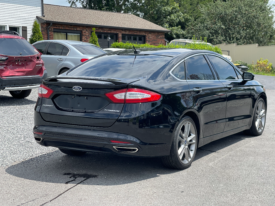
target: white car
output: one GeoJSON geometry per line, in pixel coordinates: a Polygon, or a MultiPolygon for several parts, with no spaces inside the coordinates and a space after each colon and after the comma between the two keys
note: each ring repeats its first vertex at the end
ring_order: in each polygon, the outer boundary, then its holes
{"type": "Polygon", "coordinates": [[[108,53],[112,52],[116,52],[125,50],[126,49],[116,48],[106,48],[102,50],[106,51],[108,53]]]}
{"type": "MultiPolygon", "coordinates": [[[[195,40],[195,41],[191,39],[176,39],[172,40],[169,44],[182,45],[184,46],[185,45],[193,43],[202,44],[206,44],[210,46],[214,46],[210,43],[207,43],[203,41],[199,40],[195,40]]],[[[222,54],[222,56],[229,60],[231,62],[232,62],[232,58],[230,56],[222,54]]]]}

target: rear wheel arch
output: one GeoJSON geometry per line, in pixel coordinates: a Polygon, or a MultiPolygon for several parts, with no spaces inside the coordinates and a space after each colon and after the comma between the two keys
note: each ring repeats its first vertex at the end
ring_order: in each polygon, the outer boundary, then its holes
{"type": "Polygon", "coordinates": [[[200,138],[201,134],[201,129],[200,120],[198,114],[193,111],[189,111],[187,112],[182,116],[185,117],[183,116],[187,116],[191,117],[194,122],[195,122],[197,130],[198,136],[198,140],[197,144],[199,145],[200,138]]]}
{"type": "Polygon", "coordinates": [[[70,70],[68,69],[70,68],[64,67],[60,69],[58,73],[58,75],[59,75],[65,72],[66,71],[70,70]],[[63,71],[63,72],[62,72],[62,71],[63,71]]]}
{"type": "MultiPolygon", "coordinates": [[[[196,111],[192,110],[187,110],[187,111],[183,113],[183,114],[176,125],[175,126],[173,130],[174,130],[173,133],[173,135],[175,131],[178,125],[178,124],[180,121],[181,120],[186,116],[189,116],[195,123],[197,129],[198,137],[198,144],[199,146],[200,138],[202,133],[201,128],[199,115],[196,111]]],[[[171,143],[172,145],[172,142],[171,143]]]]}
{"type": "Polygon", "coordinates": [[[267,110],[267,97],[265,93],[264,92],[260,94],[257,101],[261,98],[264,100],[266,105],[265,104],[267,110]]]}

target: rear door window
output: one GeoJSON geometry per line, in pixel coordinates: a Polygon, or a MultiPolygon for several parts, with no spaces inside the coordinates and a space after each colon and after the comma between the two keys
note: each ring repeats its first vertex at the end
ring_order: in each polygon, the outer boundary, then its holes
{"type": "Polygon", "coordinates": [[[75,48],[80,52],[85,55],[100,55],[106,53],[105,51],[99,48],[92,45],[87,44],[83,45],[79,44],[80,45],[71,45],[75,48]]]}
{"type": "Polygon", "coordinates": [[[217,71],[219,78],[219,79],[224,80],[234,80],[238,79],[238,78],[234,69],[231,65],[224,60],[218,57],[210,55],[208,55],[208,57],[215,70],[217,71]]]}
{"type": "Polygon", "coordinates": [[[50,44],[47,51],[47,55],[54,55],[58,56],[62,55],[62,53],[64,46],[60,44],[56,43],[50,43],[50,44]]]}
{"type": "Polygon", "coordinates": [[[69,49],[68,48],[64,46],[62,53],[62,55],[66,56],[69,52],[69,49]]]}
{"type": "Polygon", "coordinates": [[[37,50],[30,44],[24,39],[5,38],[0,38],[0,54],[14,56],[25,56],[38,54],[37,50]]]}
{"type": "Polygon", "coordinates": [[[38,43],[34,45],[33,45],[37,50],[43,54],[45,53],[46,45],[47,47],[47,42],[40,42],[42,43],[38,43]]]}
{"type": "Polygon", "coordinates": [[[204,57],[205,56],[200,55],[198,56],[194,56],[190,58],[187,59],[185,64],[187,68],[186,71],[186,79],[191,80],[213,80],[215,79],[213,74],[207,62],[204,57]]]}

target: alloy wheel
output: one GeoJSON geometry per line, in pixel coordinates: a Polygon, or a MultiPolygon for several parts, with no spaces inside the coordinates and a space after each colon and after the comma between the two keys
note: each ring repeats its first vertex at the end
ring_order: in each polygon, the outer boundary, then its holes
{"type": "Polygon", "coordinates": [[[186,121],[183,125],[180,132],[178,136],[178,155],[180,159],[184,164],[188,164],[192,159],[195,153],[196,147],[196,134],[195,129],[192,123],[188,121],[186,121]]]}
{"type": "Polygon", "coordinates": [[[266,118],[266,110],[265,105],[263,101],[259,101],[259,103],[257,105],[256,112],[256,116],[255,125],[258,132],[261,133],[264,129],[266,118]]]}

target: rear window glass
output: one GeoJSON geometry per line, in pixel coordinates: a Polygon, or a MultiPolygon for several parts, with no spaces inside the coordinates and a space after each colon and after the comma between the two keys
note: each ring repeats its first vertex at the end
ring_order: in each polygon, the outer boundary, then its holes
{"type": "Polygon", "coordinates": [[[171,59],[171,57],[159,56],[145,56],[139,55],[141,56],[127,55],[114,55],[112,56],[104,56],[94,59],[90,60],[89,62],[85,63],[74,70],[73,70],[67,75],[72,76],[98,77],[107,78],[138,78],[151,75],[152,74],[159,69],[171,59]]]}
{"type": "Polygon", "coordinates": [[[0,54],[14,56],[22,56],[33,55],[38,53],[35,48],[24,39],[20,39],[4,38],[0,38],[0,54]]]}
{"type": "Polygon", "coordinates": [[[106,53],[106,52],[99,48],[91,45],[71,45],[75,48],[80,52],[85,55],[100,55],[106,53]]]}

